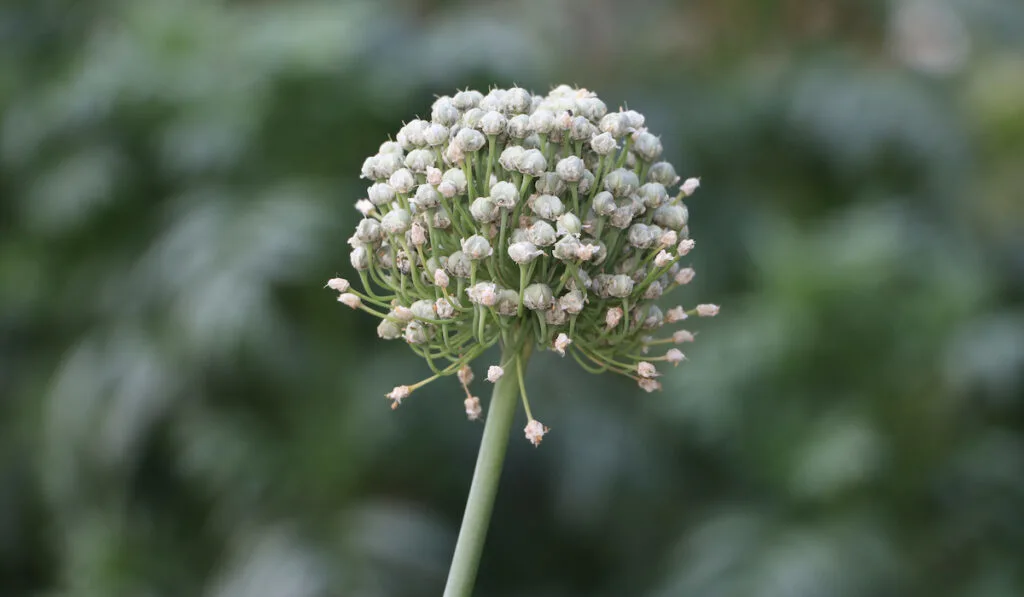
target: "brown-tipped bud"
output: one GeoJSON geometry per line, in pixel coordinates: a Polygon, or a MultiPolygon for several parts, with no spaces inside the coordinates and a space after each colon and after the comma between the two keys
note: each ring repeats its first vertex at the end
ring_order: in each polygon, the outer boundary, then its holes
{"type": "Polygon", "coordinates": [[[469,396],[464,401],[465,410],[468,420],[473,421],[479,420],[482,414],[482,407],[479,398],[475,396],[469,396]]]}
{"type": "Polygon", "coordinates": [[[535,447],[540,445],[544,435],[549,432],[549,428],[545,426],[535,419],[530,419],[524,429],[525,436],[535,447]]]}
{"type": "Polygon", "coordinates": [[[473,381],[474,377],[472,370],[467,363],[459,369],[457,373],[457,377],[463,386],[467,386],[473,381]]]}

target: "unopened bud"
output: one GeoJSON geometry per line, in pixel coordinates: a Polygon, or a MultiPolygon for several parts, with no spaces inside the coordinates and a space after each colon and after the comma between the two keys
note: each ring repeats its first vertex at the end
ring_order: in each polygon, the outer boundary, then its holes
{"type": "Polygon", "coordinates": [[[658,267],[664,267],[670,265],[674,260],[674,258],[671,254],[664,250],[661,250],[655,258],[655,265],[658,267]]]}
{"type": "Polygon", "coordinates": [[[482,407],[479,398],[475,396],[470,396],[464,400],[465,410],[468,420],[475,421],[479,419],[482,414],[482,407]]]}
{"type": "Polygon", "coordinates": [[[419,247],[425,245],[427,241],[427,233],[426,228],[422,226],[419,222],[414,222],[410,230],[410,242],[415,246],[419,247]]]}
{"type": "Polygon", "coordinates": [[[511,259],[516,263],[522,265],[526,264],[543,255],[543,251],[538,250],[536,246],[529,242],[516,242],[509,245],[508,253],[511,259]]]}
{"type": "Polygon", "coordinates": [[[672,338],[674,343],[681,344],[687,342],[693,342],[695,338],[693,334],[686,330],[679,330],[674,332],[672,338]]]}
{"type": "Polygon", "coordinates": [[[550,287],[542,283],[535,283],[526,287],[523,294],[523,304],[528,308],[535,311],[543,311],[549,308],[553,302],[553,293],[550,287]]]}
{"type": "Polygon", "coordinates": [[[445,271],[441,269],[437,269],[434,273],[433,279],[435,285],[442,288],[446,288],[449,286],[450,280],[448,275],[445,271]]]}
{"type": "Polygon", "coordinates": [[[688,254],[695,246],[695,241],[691,239],[684,239],[678,244],[677,251],[680,256],[684,256],[688,254]]]}
{"type": "Polygon", "coordinates": [[[488,240],[484,237],[480,235],[474,235],[466,239],[461,239],[461,245],[463,253],[471,260],[481,260],[490,256],[494,252],[488,240]]]}
{"type": "Polygon", "coordinates": [[[561,333],[554,339],[553,349],[557,352],[562,356],[565,356],[565,351],[572,342],[572,340],[565,333],[561,333]]]}
{"type": "Polygon", "coordinates": [[[540,445],[543,437],[550,429],[534,419],[531,419],[527,424],[524,429],[525,436],[535,447],[540,445]]]}
{"type": "Polygon", "coordinates": [[[357,295],[350,293],[343,293],[336,299],[340,302],[353,309],[359,308],[362,303],[361,299],[357,295]]]}
{"type": "Polygon", "coordinates": [[[621,322],[623,315],[623,310],[619,307],[608,308],[605,319],[606,327],[610,329],[614,328],[621,322]]]}
{"type": "Polygon", "coordinates": [[[350,283],[345,279],[336,277],[331,279],[327,282],[327,287],[340,293],[347,292],[350,287],[350,283]]]}
{"type": "Polygon", "coordinates": [[[718,305],[710,304],[698,304],[696,309],[698,316],[703,317],[712,317],[718,314],[719,310],[720,309],[718,305]]]}
{"type": "Polygon", "coordinates": [[[691,282],[695,276],[695,270],[692,268],[682,268],[676,274],[674,278],[675,283],[681,285],[685,285],[691,282]]]}
{"type": "Polygon", "coordinates": [[[651,393],[657,390],[660,390],[662,386],[656,379],[643,378],[638,381],[639,387],[649,393],[651,393]]]}
{"type": "Polygon", "coordinates": [[[678,349],[673,348],[668,350],[665,356],[666,361],[673,364],[674,366],[681,362],[681,361],[685,360],[685,355],[678,349]]]}
{"type": "Polygon", "coordinates": [[[499,366],[489,366],[487,374],[487,381],[494,383],[498,381],[502,377],[504,373],[504,369],[499,366]]]}
{"type": "Polygon", "coordinates": [[[649,362],[643,361],[637,364],[637,372],[639,376],[646,378],[653,378],[658,376],[659,374],[657,370],[653,364],[649,362]]]}
{"type": "Polygon", "coordinates": [[[692,177],[685,180],[681,187],[682,192],[686,196],[690,196],[700,187],[700,182],[699,178],[692,178],[692,177]]]}
{"type": "Polygon", "coordinates": [[[675,307],[671,308],[666,312],[665,319],[665,323],[673,323],[684,320],[688,318],[688,316],[685,311],[680,305],[675,307]]]}

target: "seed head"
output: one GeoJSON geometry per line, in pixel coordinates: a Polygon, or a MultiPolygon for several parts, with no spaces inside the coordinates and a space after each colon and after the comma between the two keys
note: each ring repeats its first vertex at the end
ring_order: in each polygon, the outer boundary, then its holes
{"type": "MultiPolygon", "coordinates": [[[[680,330],[661,340],[647,337],[688,317],[680,306],[663,312],[654,302],[692,281],[693,269],[677,263],[694,248],[685,201],[700,187],[697,177],[682,181],[671,163],[661,160],[665,141],[646,128],[646,118],[635,110],[611,109],[591,91],[561,85],[542,97],[517,87],[480,92],[467,90],[440,97],[429,108],[430,119],[411,119],[362,164],[361,175],[367,179],[366,198],[354,202],[363,217],[349,241],[351,264],[367,287],[361,292],[339,277],[327,282],[342,303],[381,317],[376,333],[383,339],[403,341],[436,364],[451,363],[440,375],[456,373],[466,390],[467,417],[479,417],[479,402],[467,388],[473,377],[468,364],[488,347],[505,340],[513,350],[530,343],[564,354],[571,345],[595,365],[636,379],[644,390],[658,389],[653,361],[681,362],[683,353],[676,349],[644,362],[642,354],[661,343],[694,341],[693,333],[680,330]]],[[[547,429],[531,417],[525,433],[534,444],[539,443],[547,429]]],[[[388,395],[396,405],[421,383],[396,388],[388,395]]],[[[717,313],[717,306],[702,303],[689,313],[708,317],[717,313]]],[[[493,365],[486,376],[494,383],[503,373],[493,365]]]]}

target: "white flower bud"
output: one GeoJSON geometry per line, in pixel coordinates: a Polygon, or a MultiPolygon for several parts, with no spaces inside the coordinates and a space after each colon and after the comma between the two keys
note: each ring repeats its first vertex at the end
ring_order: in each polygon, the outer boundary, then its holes
{"type": "Polygon", "coordinates": [[[452,142],[447,147],[444,152],[444,158],[447,164],[455,165],[462,164],[465,159],[465,155],[462,149],[456,143],[452,142]]]}
{"type": "Polygon", "coordinates": [[[486,135],[495,136],[504,133],[508,122],[505,116],[496,111],[489,111],[482,116],[479,122],[479,126],[482,132],[486,135]]]}
{"type": "Polygon", "coordinates": [[[530,129],[539,134],[549,134],[555,125],[555,115],[549,110],[543,109],[539,109],[529,116],[529,121],[530,129]]]}
{"type": "Polygon", "coordinates": [[[435,187],[441,183],[443,179],[443,172],[439,168],[431,167],[426,170],[426,178],[427,184],[431,185],[435,187]]]}
{"type": "Polygon", "coordinates": [[[425,227],[418,222],[414,222],[409,232],[410,232],[410,241],[413,246],[420,247],[426,244],[427,240],[427,232],[425,227]]]}
{"type": "Polygon", "coordinates": [[[522,265],[526,264],[532,261],[536,258],[543,255],[543,251],[538,250],[536,246],[529,242],[515,242],[510,245],[508,249],[508,256],[516,263],[522,265]]]}
{"type": "Polygon", "coordinates": [[[508,89],[507,93],[503,99],[503,108],[505,112],[512,114],[517,114],[527,112],[531,109],[532,103],[532,95],[527,90],[517,87],[513,87],[508,89]]]}
{"type": "Polygon", "coordinates": [[[496,308],[499,314],[505,316],[516,316],[518,313],[518,306],[519,296],[517,291],[509,289],[503,289],[498,292],[498,299],[496,304],[496,308]]]}
{"type": "Polygon", "coordinates": [[[658,137],[645,131],[636,133],[633,138],[633,149],[640,157],[649,162],[653,161],[660,156],[663,150],[662,143],[658,137]]]}
{"type": "Polygon", "coordinates": [[[593,187],[595,180],[594,174],[589,170],[585,170],[578,184],[578,190],[580,194],[587,194],[593,187]]]}
{"type": "Polygon", "coordinates": [[[396,339],[402,336],[402,331],[400,327],[390,320],[384,319],[377,325],[377,334],[381,339],[390,340],[396,339]]]}
{"type": "Polygon", "coordinates": [[[402,130],[410,146],[405,148],[408,151],[414,148],[426,145],[424,137],[424,133],[429,123],[420,119],[414,119],[404,126],[402,130]]]}
{"type": "Polygon", "coordinates": [[[487,306],[494,306],[497,301],[497,285],[491,282],[480,282],[466,289],[470,302],[487,306]]]}
{"type": "Polygon", "coordinates": [[[352,267],[358,271],[366,271],[369,267],[369,255],[365,247],[359,246],[353,249],[350,254],[350,260],[352,267]]]}
{"type": "Polygon", "coordinates": [[[438,319],[452,319],[455,315],[455,308],[447,298],[440,298],[435,301],[434,306],[438,319]]]}
{"type": "Polygon", "coordinates": [[[457,121],[459,117],[459,110],[452,99],[447,96],[441,96],[432,104],[431,118],[435,123],[439,123],[445,126],[449,126],[457,121]]]}
{"type": "Polygon", "coordinates": [[[493,366],[493,365],[488,368],[487,376],[486,380],[492,383],[496,383],[504,374],[504,369],[499,366],[493,366]]]}
{"type": "Polygon", "coordinates": [[[694,334],[686,330],[679,330],[674,332],[672,338],[674,343],[681,344],[687,342],[693,342],[695,338],[694,334]]]}
{"type": "Polygon", "coordinates": [[[403,322],[407,322],[412,321],[415,317],[415,315],[411,308],[400,305],[396,305],[391,312],[393,316],[403,322]]]}
{"type": "Polygon", "coordinates": [[[381,206],[389,204],[395,197],[395,189],[386,183],[375,183],[368,188],[367,191],[368,198],[374,205],[381,206]]]}
{"type": "Polygon", "coordinates": [[[675,323],[679,321],[687,319],[688,315],[686,314],[684,309],[680,306],[676,306],[668,310],[665,316],[665,323],[675,323]]]}
{"type": "Polygon", "coordinates": [[[649,393],[656,391],[661,389],[661,383],[654,379],[643,378],[638,381],[639,387],[649,393]]]}
{"type": "Polygon", "coordinates": [[[668,201],[668,193],[664,186],[659,183],[646,183],[639,187],[637,193],[646,208],[651,209],[656,209],[668,201]]]}
{"type": "Polygon", "coordinates": [[[553,348],[554,350],[564,357],[565,351],[572,342],[572,340],[564,333],[560,333],[554,341],[553,348]]]}
{"type": "Polygon", "coordinates": [[[460,150],[466,153],[474,152],[480,150],[486,143],[486,138],[481,132],[474,129],[467,128],[463,128],[455,135],[454,144],[458,146],[460,150]]]}
{"type": "Polygon", "coordinates": [[[451,220],[447,213],[443,208],[438,208],[433,215],[432,222],[434,228],[445,230],[451,226],[451,220]]]}
{"type": "Polygon", "coordinates": [[[606,104],[601,100],[595,97],[584,97],[576,100],[576,111],[582,116],[592,121],[598,122],[607,112],[606,104]]]}
{"type": "Polygon", "coordinates": [[[467,386],[474,380],[474,375],[471,369],[467,363],[461,367],[457,373],[457,377],[463,386],[467,386]]]}
{"type": "Polygon", "coordinates": [[[531,207],[534,213],[538,216],[547,220],[554,220],[564,212],[564,206],[560,199],[553,195],[545,195],[538,195],[534,200],[531,207]]]}
{"type": "Polygon", "coordinates": [[[534,244],[541,247],[552,245],[556,240],[557,236],[553,227],[547,222],[543,220],[538,220],[527,229],[527,238],[534,244]]]}
{"type": "Polygon", "coordinates": [[[501,181],[491,186],[491,198],[498,207],[508,209],[513,208],[518,201],[519,197],[519,192],[515,185],[510,182],[505,181],[501,181]]]}
{"type": "Polygon", "coordinates": [[[507,123],[507,130],[510,137],[514,139],[523,139],[528,136],[531,132],[529,121],[529,116],[525,114],[519,114],[509,119],[507,123]]]}
{"type": "Polygon", "coordinates": [[[645,117],[641,114],[633,110],[625,110],[621,114],[626,125],[630,129],[635,131],[642,128],[645,123],[645,117]]]}
{"type": "Polygon", "coordinates": [[[695,246],[695,241],[691,239],[684,239],[678,244],[677,251],[680,256],[684,256],[688,254],[695,246]]]}
{"type": "Polygon", "coordinates": [[[450,181],[442,181],[437,187],[438,192],[445,198],[450,199],[458,194],[458,190],[455,184],[450,181]]]}
{"type": "Polygon", "coordinates": [[[675,283],[679,285],[684,285],[688,284],[692,281],[695,276],[695,270],[692,268],[683,268],[678,271],[674,277],[675,283]]]}
{"type": "Polygon", "coordinates": [[[572,235],[566,235],[556,242],[552,251],[552,255],[557,259],[567,262],[576,260],[579,251],[582,245],[576,236],[572,235]]]}
{"type": "Polygon", "coordinates": [[[442,145],[449,139],[450,133],[449,126],[436,122],[429,125],[424,132],[424,139],[429,147],[436,147],[442,145]]]}
{"type": "Polygon", "coordinates": [[[498,207],[490,197],[477,197],[470,206],[470,213],[474,220],[481,223],[486,223],[495,221],[499,215],[499,211],[498,207]]]}
{"type": "MultiPolygon", "coordinates": [[[[606,191],[601,191],[594,196],[593,207],[598,216],[608,216],[614,214],[618,207],[612,194],[606,191]]],[[[630,219],[632,216],[630,213],[630,219]]]]}
{"type": "Polygon", "coordinates": [[[553,303],[553,294],[551,288],[545,284],[539,283],[529,285],[524,291],[523,298],[523,305],[534,311],[543,311],[548,309],[553,303]]]}
{"type": "Polygon", "coordinates": [[[640,361],[637,366],[637,372],[639,376],[646,378],[653,378],[658,376],[659,374],[657,370],[653,364],[645,361],[640,361]]]}
{"type": "Polygon", "coordinates": [[[571,140],[576,141],[581,141],[588,140],[598,133],[597,127],[591,123],[588,119],[582,116],[577,116],[572,118],[568,133],[571,140]]]}
{"type": "Polygon", "coordinates": [[[655,265],[658,267],[664,267],[669,265],[674,261],[674,257],[671,254],[664,250],[662,250],[655,256],[655,265]]]}
{"type": "Polygon", "coordinates": [[[385,396],[394,402],[392,404],[392,409],[396,408],[400,405],[402,400],[410,395],[411,391],[409,386],[402,385],[396,387],[385,396]]]}
{"type": "Polygon", "coordinates": [[[699,178],[687,178],[684,182],[681,188],[682,191],[685,196],[690,196],[699,188],[700,184],[699,178]]]}
{"type": "Polygon", "coordinates": [[[676,245],[678,241],[678,234],[673,230],[664,230],[658,240],[658,245],[662,247],[671,247],[676,245]]]}
{"type": "Polygon", "coordinates": [[[389,179],[390,186],[399,193],[406,194],[412,191],[415,186],[415,179],[412,172],[405,168],[401,168],[393,173],[389,179]]]}
{"type": "Polygon", "coordinates": [[[441,195],[431,184],[420,184],[417,189],[413,201],[419,208],[426,209],[431,209],[439,206],[441,195]]]}
{"type": "Polygon", "coordinates": [[[480,235],[474,235],[466,239],[461,240],[462,251],[469,259],[478,261],[488,257],[494,252],[488,240],[484,237],[480,235]]]}
{"type": "Polygon", "coordinates": [[[567,187],[565,182],[554,172],[543,172],[537,179],[534,186],[538,194],[560,195],[564,193],[567,187]]]}
{"type": "Polygon", "coordinates": [[[434,285],[435,285],[441,288],[448,288],[450,281],[448,274],[442,269],[437,269],[434,273],[433,277],[434,285]]]}
{"type": "Polygon", "coordinates": [[[582,231],[582,225],[578,217],[572,213],[565,213],[557,218],[556,225],[556,235],[562,236],[569,235],[579,235],[582,231]]]}
{"type": "Polygon", "coordinates": [[[340,302],[353,309],[356,309],[360,307],[362,303],[361,299],[357,295],[350,293],[341,293],[337,299],[340,302]]]}
{"type": "Polygon", "coordinates": [[[556,165],[555,172],[564,182],[578,182],[583,175],[585,167],[582,159],[577,156],[573,155],[560,160],[556,165]]]}
{"type": "Polygon", "coordinates": [[[671,163],[667,162],[658,162],[651,166],[647,176],[648,181],[653,182],[658,182],[666,187],[670,187],[676,184],[680,179],[671,163]]]}
{"type": "Polygon", "coordinates": [[[610,329],[614,328],[621,322],[623,315],[623,310],[619,307],[608,308],[605,319],[606,327],[610,329]]]}
{"type": "Polygon", "coordinates": [[[410,344],[423,344],[429,341],[428,327],[419,321],[412,321],[407,324],[404,333],[405,340],[410,344]]]}
{"type": "Polygon", "coordinates": [[[562,310],[571,315],[575,315],[581,312],[585,305],[585,298],[582,292],[578,290],[571,290],[558,299],[559,306],[562,310]]]}
{"type": "Polygon", "coordinates": [[[685,355],[678,349],[673,348],[668,350],[665,356],[667,362],[671,363],[675,366],[676,365],[685,359],[685,355]]]}
{"type": "Polygon", "coordinates": [[[582,261],[589,261],[594,258],[595,255],[598,254],[601,248],[600,245],[596,245],[587,243],[589,244],[580,244],[576,250],[576,258],[582,261]]]}
{"type": "Polygon", "coordinates": [[[400,144],[394,141],[384,141],[379,147],[378,154],[388,154],[392,153],[400,155],[404,152],[400,144]]]}
{"type": "Polygon", "coordinates": [[[349,282],[345,279],[336,277],[329,280],[328,281],[326,286],[331,289],[341,293],[347,292],[349,290],[350,286],[349,282]]]}
{"type": "Polygon", "coordinates": [[[369,215],[374,209],[374,205],[369,200],[365,199],[360,199],[355,203],[355,208],[365,217],[369,216],[369,215]]]}
{"type": "Polygon", "coordinates": [[[718,314],[719,310],[719,306],[712,304],[698,304],[696,309],[698,316],[703,317],[712,317],[718,314]]]}
{"type": "Polygon", "coordinates": [[[464,400],[465,410],[468,420],[475,421],[479,419],[482,414],[482,407],[479,398],[475,396],[470,396],[464,400]]]}
{"type": "Polygon", "coordinates": [[[681,229],[688,222],[688,211],[685,205],[679,204],[664,204],[654,210],[653,221],[660,226],[677,231],[681,229]]]}
{"type": "Polygon", "coordinates": [[[400,209],[394,209],[386,214],[381,221],[381,227],[386,234],[391,235],[403,234],[411,226],[411,216],[407,210],[399,208],[400,209]]]}
{"type": "Polygon", "coordinates": [[[608,155],[614,152],[619,148],[615,138],[608,131],[600,134],[593,136],[590,142],[592,150],[600,156],[608,155]]]}
{"type": "Polygon", "coordinates": [[[404,163],[408,169],[415,173],[425,173],[428,168],[433,166],[435,162],[435,157],[432,151],[425,149],[415,149],[406,156],[404,163]]]}
{"type": "Polygon", "coordinates": [[[544,435],[549,432],[549,428],[545,426],[535,419],[530,419],[524,429],[524,433],[527,440],[536,447],[540,445],[544,435]]]}
{"type": "Polygon", "coordinates": [[[618,298],[625,298],[631,294],[634,286],[634,280],[625,274],[615,274],[611,279],[608,284],[606,291],[610,296],[618,298]]]}
{"type": "Polygon", "coordinates": [[[381,225],[376,219],[368,218],[360,221],[357,226],[355,236],[361,243],[372,244],[381,240],[381,225]]]}
{"type": "Polygon", "coordinates": [[[536,149],[529,149],[524,151],[517,161],[516,166],[519,172],[533,176],[539,176],[546,171],[547,164],[546,160],[540,150],[536,149]]]}
{"type": "Polygon", "coordinates": [[[623,137],[627,132],[628,124],[622,117],[622,113],[608,113],[599,121],[599,128],[604,132],[609,134],[617,139],[623,137]]]}
{"type": "Polygon", "coordinates": [[[619,168],[607,174],[604,180],[605,190],[609,191],[614,196],[618,198],[627,197],[635,192],[639,186],[638,176],[633,172],[624,168],[619,168]]]}
{"type": "Polygon", "coordinates": [[[449,257],[445,267],[449,274],[459,278],[469,278],[471,274],[471,259],[462,251],[454,251],[449,257]]]}
{"type": "Polygon", "coordinates": [[[518,171],[518,162],[526,151],[524,147],[516,145],[510,145],[505,148],[500,155],[498,160],[500,165],[507,171],[518,171]]]}
{"type": "Polygon", "coordinates": [[[467,90],[465,91],[461,91],[455,94],[452,99],[452,103],[458,110],[467,110],[477,106],[483,97],[480,92],[473,90],[467,90]]]}
{"type": "Polygon", "coordinates": [[[410,307],[410,309],[415,317],[421,319],[434,319],[436,315],[434,302],[427,299],[419,299],[421,300],[414,301],[410,307]]]}

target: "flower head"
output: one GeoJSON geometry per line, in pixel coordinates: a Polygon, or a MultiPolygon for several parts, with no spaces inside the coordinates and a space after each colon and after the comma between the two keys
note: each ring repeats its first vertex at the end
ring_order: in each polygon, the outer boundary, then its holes
{"type": "MultiPolygon", "coordinates": [[[[382,318],[376,330],[380,339],[405,341],[413,351],[449,365],[418,385],[400,386],[388,394],[396,406],[408,393],[435,378],[455,374],[467,392],[466,411],[470,419],[480,416],[479,400],[468,389],[474,378],[468,364],[496,342],[509,343],[509,354],[527,354],[526,344],[550,348],[563,356],[570,346],[585,365],[629,376],[650,392],[659,387],[653,361],[681,362],[683,353],[673,348],[664,357],[643,357],[653,344],[692,341],[691,332],[665,330],[670,338],[656,339],[659,330],[686,319],[688,313],[678,306],[663,312],[654,302],[692,281],[695,271],[677,263],[694,248],[685,201],[701,186],[698,178],[681,179],[670,162],[660,161],[666,140],[647,130],[644,116],[635,110],[611,109],[592,92],[563,85],[539,96],[517,87],[480,92],[467,90],[438,98],[429,109],[430,119],[411,119],[362,164],[361,174],[368,182],[365,198],[354,202],[364,216],[350,240],[350,261],[366,289],[356,291],[345,279],[333,278],[327,284],[344,304],[382,318]]],[[[526,437],[537,445],[548,429],[530,417],[526,437]]],[[[717,314],[717,306],[703,303],[689,313],[707,317],[717,314]]],[[[491,365],[486,378],[495,383],[506,371],[491,365]]]]}
{"type": "Polygon", "coordinates": [[[535,419],[530,419],[524,429],[524,433],[527,440],[535,446],[539,446],[544,436],[550,429],[535,419]]]}

